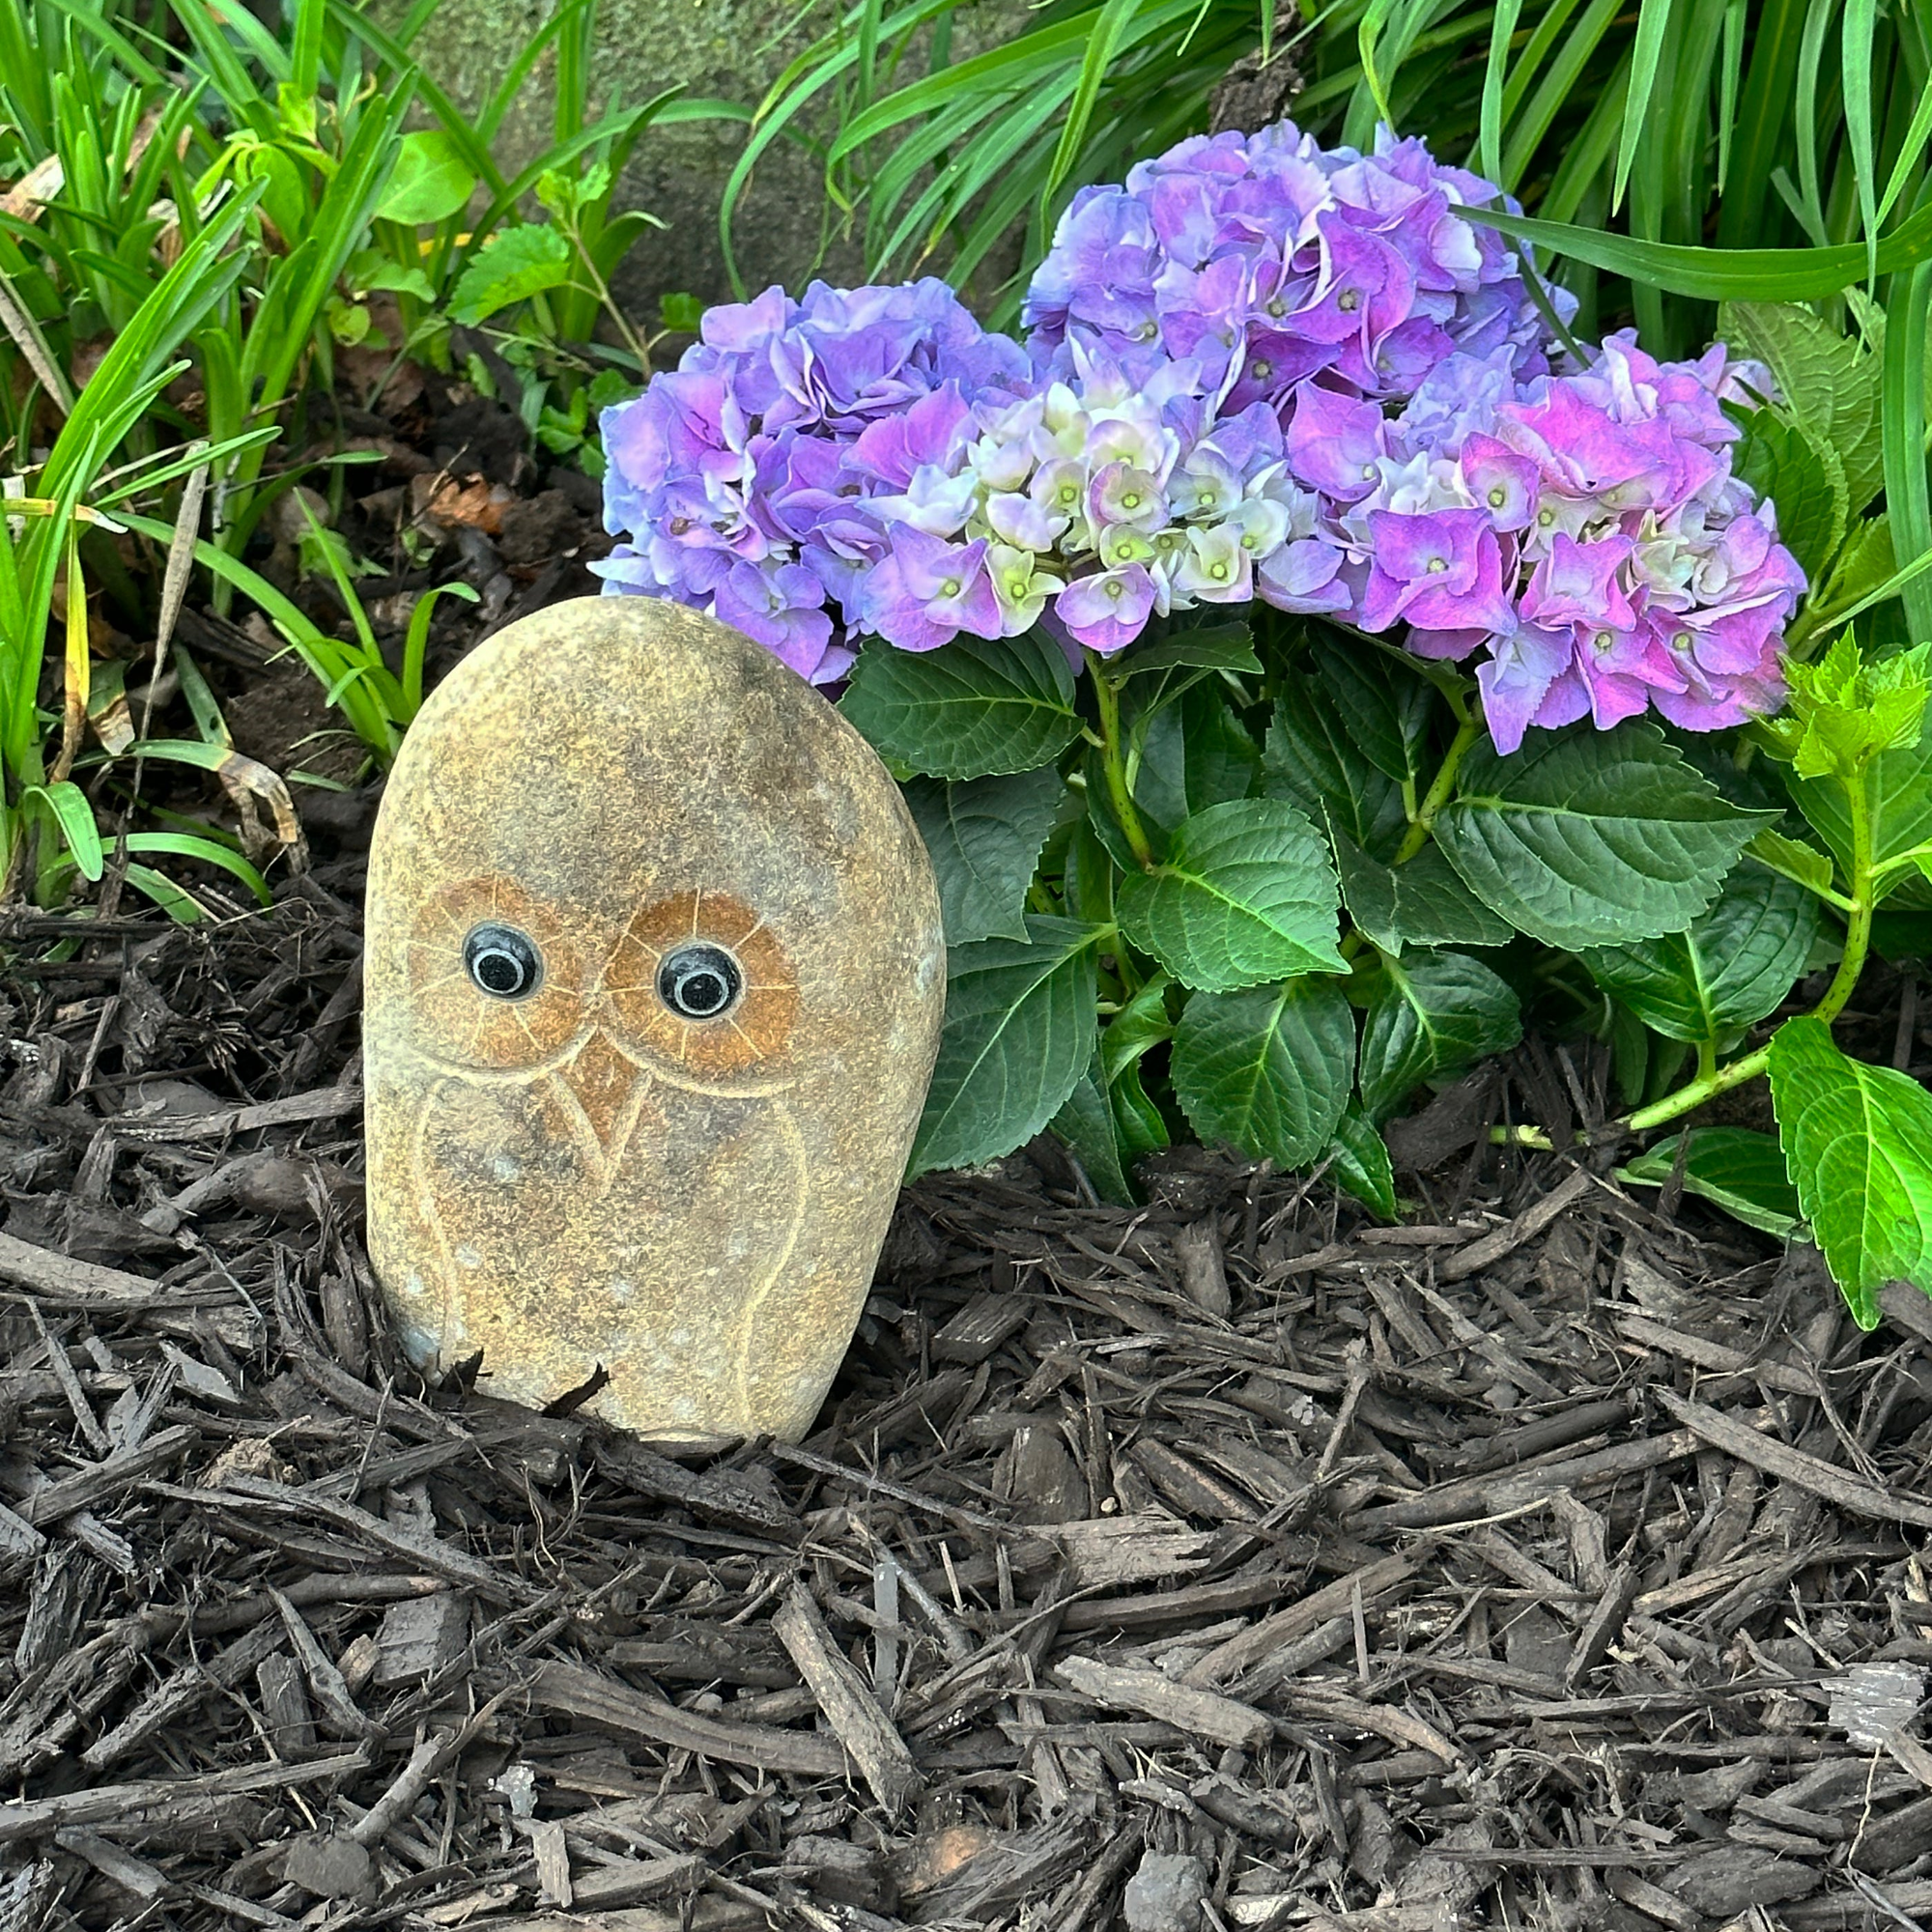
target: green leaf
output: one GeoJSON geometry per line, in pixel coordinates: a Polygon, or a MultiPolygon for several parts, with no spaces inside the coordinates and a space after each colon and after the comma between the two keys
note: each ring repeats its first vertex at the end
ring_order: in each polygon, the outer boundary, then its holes
{"type": "Polygon", "coordinates": [[[1161,707],[1147,723],[1133,786],[1136,806],[1165,829],[1213,805],[1247,796],[1259,763],[1259,752],[1228,702],[1224,689],[1214,682],[1196,683],[1176,701],[1161,707]]]}
{"type": "Polygon", "coordinates": [[[466,207],[478,183],[450,135],[440,128],[408,133],[400,143],[390,180],[375,208],[378,218],[412,225],[440,222],[466,207]]]}
{"type": "Polygon", "coordinates": [[[1355,925],[1383,952],[1399,955],[1406,946],[1502,946],[1515,936],[1510,923],[1473,895],[1434,843],[1423,847],[1412,859],[1397,868],[1379,864],[1331,826],[1331,838],[1344,901],[1355,925]]]}
{"type": "Polygon", "coordinates": [[[659,298],[660,325],[666,331],[676,333],[696,333],[701,326],[705,305],[692,294],[679,292],[661,295],[659,298]]]}
{"type": "Polygon", "coordinates": [[[1284,800],[1239,800],[1217,805],[1184,822],[1176,833],[1166,859],[1151,872],[1136,870],[1123,877],[1117,899],[1121,923],[1128,938],[1189,986],[1222,991],[1307,973],[1347,971],[1336,944],[1339,893],[1324,842],[1302,813],[1284,800]]]}
{"type": "Polygon", "coordinates": [[[1850,489],[1842,464],[1831,445],[1773,405],[1752,411],[1745,419],[1743,436],[1733,449],[1733,470],[1750,489],[1776,504],[1779,535],[1814,582],[1839,548],[1852,515],[1850,489]]]}
{"type": "Polygon", "coordinates": [[[1788,717],[1776,726],[1792,744],[1790,753],[1797,777],[1805,781],[1834,776],[1849,779],[1882,753],[1918,746],[1932,687],[1932,642],[1867,663],[1848,629],[1816,663],[1791,663],[1786,669],[1791,690],[1788,717]]]}
{"type": "Polygon", "coordinates": [[[919,772],[941,778],[965,779],[1031,771],[1056,758],[1080,729],[1072,670],[1058,646],[1031,632],[1018,638],[988,640],[962,637],[933,652],[914,653],[873,642],[861,654],[838,708],[880,753],[919,772]]]}
{"type": "MultiPolygon", "coordinates": [[[[1884,485],[1882,395],[1883,355],[1855,337],[1849,337],[1801,304],[1745,301],[1724,304],[1719,319],[1719,334],[1767,363],[1778,385],[1780,407],[1818,441],[1837,453],[1847,484],[1847,514],[1855,518],[1868,506],[1884,485]]],[[[1780,534],[1788,541],[1780,501],[1780,534]]]]}
{"type": "Polygon", "coordinates": [[[1096,1055],[1050,1123],[1053,1132],[1069,1148],[1100,1199],[1122,1206],[1134,1206],[1136,1201],[1117,1129],[1116,1122],[1096,1055]]]}
{"type": "MultiPolygon", "coordinates": [[[[1872,861],[1877,867],[1932,841],[1932,731],[1923,728],[1918,743],[1877,753],[1864,767],[1858,781],[1863,786],[1870,828],[1872,861]]],[[[1788,781],[1790,792],[1804,815],[1834,856],[1845,877],[1851,877],[1852,833],[1848,794],[1843,779],[1806,779],[1794,775],[1788,781]]],[[[1914,873],[1904,871],[1893,874],[1894,884],[1887,892],[1898,891],[1897,881],[1917,882],[1914,873]]],[[[1911,903],[1909,889],[1903,903],[1911,903]]]]}
{"type": "Polygon", "coordinates": [[[957,949],[950,956],[946,1013],[938,1058],[910,1164],[910,1173],[975,1164],[1005,1154],[1033,1137],[1060,1111],[1091,1061],[1094,1048],[1095,954],[1108,928],[1057,918],[1028,917],[1026,940],[991,939],[957,949]]]}
{"type": "Polygon", "coordinates": [[[992,937],[1025,939],[1024,902],[1042,850],[1066,789],[1057,771],[1049,765],[1031,772],[963,781],[914,778],[902,789],[932,862],[940,894],[948,945],[956,947],[992,937]]]}
{"type": "Polygon", "coordinates": [[[1264,668],[1253,648],[1251,629],[1244,623],[1223,623],[1178,631],[1130,648],[1110,661],[1109,674],[1119,676],[1180,668],[1260,675],[1264,668]]]}
{"type": "Polygon", "coordinates": [[[1327,822],[1371,856],[1385,861],[1392,856],[1408,826],[1400,786],[1359,750],[1330,694],[1312,678],[1285,671],[1264,752],[1262,787],[1267,796],[1292,800],[1316,823],[1327,822]]]}
{"type": "Polygon", "coordinates": [[[100,880],[104,867],[103,848],[91,803],[79,786],[70,780],[62,780],[46,785],[32,785],[23,792],[23,800],[38,799],[47,807],[60,828],[64,839],[82,877],[92,883],[100,880]]]}
{"type": "Polygon", "coordinates": [[[1424,1080],[1451,1078],[1486,1056],[1513,1047],[1521,1036],[1520,1006],[1515,990],[1485,966],[1463,952],[1414,953],[1399,961],[1386,958],[1365,1020],[1358,1075],[1364,1109],[1372,1121],[1389,1117],[1424,1080]]]}
{"type": "Polygon", "coordinates": [[[1829,855],[1775,830],[1767,829],[1756,834],[1746,848],[1747,856],[1815,894],[1824,894],[1833,891],[1833,867],[1829,855]]]}
{"type": "Polygon", "coordinates": [[[1391,1157],[1379,1130],[1352,1104],[1344,1111],[1327,1152],[1330,1174],[1339,1185],[1370,1208],[1381,1220],[1394,1221],[1398,1212],[1391,1157]]]}
{"type": "Polygon", "coordinates": [[[497,231],[484,243],[459,278],[450,302],[450,316],[459,324],[474,326],[511,304],[557,287],[571,279],[571,252],[566,237],[548,225],[523,224],[497,231]]]}
{"type": "Polygon", "coordinates": [[[1177,1029],[1170,1065],[1175,1092],[1188,1120],[1204,1143],[1226,1142],[1256,1158],[1271,1158],[1283,1169],[1298,1168],[1320,1157],[1336,1133],[1349,1094],[1355,1044],[1352,1013],[1337,980],[1306,976],[1282,984],[1231,993],[1197,993],[1189,1002],[1177,1029]]]}
{"type": "Polygon", "coordinates": [[[1787,1022],[1773,1038],[1769,1063],[1772,1095],[1791,1179],[1829,1266],[1861,1328],[1877,1325],[1880,1291],[1896,1279],[1932,1294],[1932,1095],[1906,1074],[1854,1061],[1839,1051],[1825,1021],[1807,1015],[1787,1022]]]}
{"type": "MultiPolygon", "coordinates": [[[[1689,1128],[1682,1174],[1683,1190],[1707,1200],[1741,1222],[1780,1239],[1788,1239],[1800,1223],[1801,1211],[1798,1196],[1788,1179],[1784,1156],[1776,1137],[1748,1129],[1719,1126],[1689,1128]]],[[[1617,1172],[1618,1179],[1634,1185],[1661,1186],[1675,1173],[1684,1135],[1664,1140],[1617,1172]]]]}
{"type": "Polygon", "coordinates": [[[1314,625],[1310,629],[1311,652],[1321,683],[1333,696],[1336,708],[1350,736],[1378,770],[1394,780],[1415,783],[1424,772],[1431,718],[1436,702],[1435,692],[1425,679],[1398,663],[1392,651],[1365,646],[1361,639],[1314,625]]]}
{"type": "Polygon", "coordinates": [[[1841,621],[1879,598],[1897,574],[1889,517],[1883,513],[1854,525],[1832,567],[1830,575],[1814,596],[1817,608],[1841,621]]]}
{"type": "Polygon", "coordinates": [[[1717,900],[1683,932],[1614,948],[1589,949],[1580,955],[1599,984],[1659,1033],[1687,1042],[1719,1041],[1773,1012],[1807,965],[1820,923],[1819,900],[1804,887],[1747,861],[1732,871],[1717,900]]]}
{"type": "Polygon", "coordinates": [[[1559,734],[1531,731],[1520,753],[1503,759],[1484,746],[1463,766],[1459,795],[1438,818],[1435,837],[1470,891],[1520,929],[1561,951],[1632,941],[1681,929],[1708,906],[1747,840],[1775,815],[1736,809],[1691,768],[1649,723],[1632,720],[1605,733],[1586,725],[1559,734]]]}

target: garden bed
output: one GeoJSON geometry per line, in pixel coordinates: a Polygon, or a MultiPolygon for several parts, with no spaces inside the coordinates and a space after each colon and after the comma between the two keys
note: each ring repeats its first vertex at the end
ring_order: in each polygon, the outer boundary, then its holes
{"type": "MultiPolygon", "coordinates": [[[[1535,1120],[1564,1136],[1601,1104],[1593,1067],[1529,1047],[1393,1133],[1414,1224],[1381,1227],[1325,1185],[1195,1152],[1155,1163],[1145,1209],[1095,1206],[1065,1160],[1041,1147],[977,1177],[931,1177],[907,1192],[857,1343],[811,1437],[669,1462],[575,1416],[540,1417],[407,1373],[373,1293],[359,1231],[355,817],[342,810],[274,911],[200,931],[128,919],[19,980],[0,1122],[8,1196],[3,1419],[6,1924],[786,1927],[1530,1926],[1821,1927],[1909,1924],[1932,1909],[1932,1762],[1911,1737],[1932,1612],[1917,1548],[1932,1395],[1932,1313],[1900,1290],[1880,1331],[1859,1336],[1814,1261],[1585,1165],[1490,1149],[1491,1119],[1535,1120]],[[1200,1860],[1166,1869],[1183,1906],[1197,1877],[1212,1918],[1119,1917],[1148,1850],[1200,1860]]],[[[28,918],[14,938],[83,937],[58,919],[28,918]]]]}

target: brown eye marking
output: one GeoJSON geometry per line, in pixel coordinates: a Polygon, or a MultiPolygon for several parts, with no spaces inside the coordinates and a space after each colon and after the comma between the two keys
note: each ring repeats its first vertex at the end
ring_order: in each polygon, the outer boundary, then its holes
{"type": "Polygon", "coordinates": [[[486,876],[462,882],[424,906],[407,945],[407,969],[414,1034],[426,1048],[483,1065],[505,1068],[530,1065],[556,1052],[581,1029],[590,970],[581,938],[557,912],[512,880],[486,876]]]}
{"type": "Polygon", "coordinates": [[[701,1076],[721,1076],[773,1062],[785,1048],[796,1021],[799,1000],[796,976],[782,948],[756,912],[728,894],[694,890],[640,908],[619,941],[605,977],[605,993],[626,1032],[673,1064],[701,1076]]]}

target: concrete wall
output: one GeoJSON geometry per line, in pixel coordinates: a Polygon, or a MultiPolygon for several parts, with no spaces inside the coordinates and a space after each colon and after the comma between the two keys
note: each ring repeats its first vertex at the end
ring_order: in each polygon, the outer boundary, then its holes
{"type": "MultiPolygon", "coordinates": [[[[602,100],[616,87],[634,104],[678,82],[690,96],[733,99],[754,107],[781,70],[837,16],[827,0],[803,10],[796,0],[601,0],[593,85],[602,100]]],[[[621,187],[617,205],[647,209],[669,225],[640,240],[620,274],[616,291],[629,308],[650,320],[663,292],[688,292],[708,302],[730,296],[718,237],[718,212],[725,181],[747,136],[743,124],[708,121],[647,131],[621,187]]],[[[738,211],[733,232],[739,269],[753,291],[777,280],[796,289],[814,272],[848,284],[864,274],[856,243],[835,236],[819,261],[826,206],[821,164],[801,144],[784,139],[768,150],[738,211]]],[[[478,107],[512,57],[550,14],[550,0],[444,0],[416,43],[426,70],[467,108],[478,107]]],[[[514,163],[541,150],[549,131],[552,68],[547,56],[502,131],[505,158],[514,163]]],[[[997,41],[1025,24],[1022,0],[984,0],[961,12],[954,46],[961,53],[997,41]]]]}

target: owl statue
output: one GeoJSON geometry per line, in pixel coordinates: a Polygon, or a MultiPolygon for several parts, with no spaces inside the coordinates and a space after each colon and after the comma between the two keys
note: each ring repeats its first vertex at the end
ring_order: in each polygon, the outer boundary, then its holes
{"type": "Polygon", "coordinates": [[[376,830],[368,888],[365,1022],[370,1253],[407,1350],[426,1370],[481,1357],[479,1388],[535,1407],[600,1380],[586,1407],[621,1427],[663,1439],[807,1432],[859,1320],[937,1053],[944,991],[942,921],[929,863],[895,784],[865,742],[824,699],[761,647],[715,620],[655,599],[593,597],[554,607],[504,629],[467,658],[423,706],[390,775],[376,830]]]}

